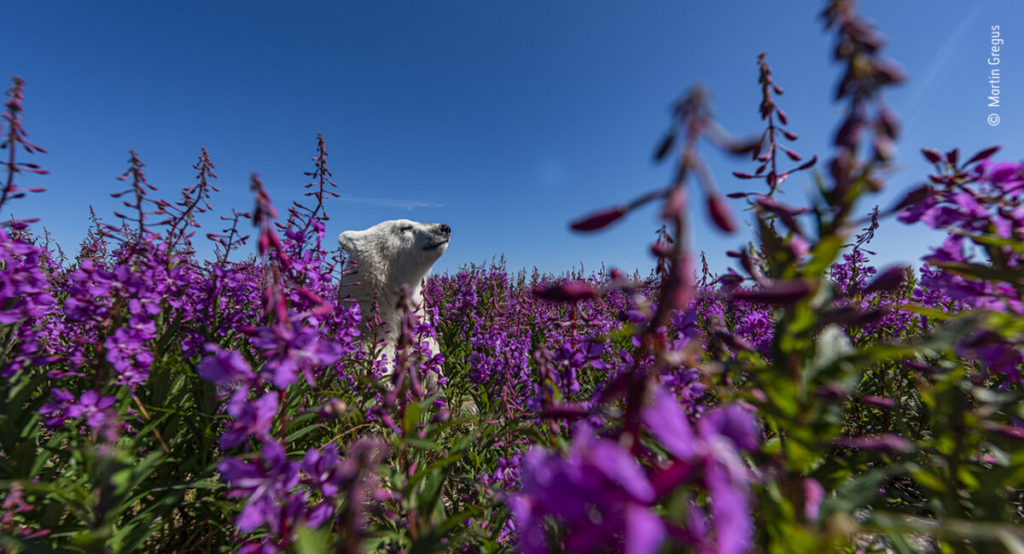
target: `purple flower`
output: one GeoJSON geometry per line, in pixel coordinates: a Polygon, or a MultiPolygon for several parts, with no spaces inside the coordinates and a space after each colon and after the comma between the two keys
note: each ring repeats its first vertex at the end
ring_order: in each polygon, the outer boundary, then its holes
{"type": "MultiPolygon", "coordinates": [[[[754,416],[742,407],[735,405],[725,405],[707,413],[698,423],[698,433],[694,433],[682,407],[671,393],[660,388],[653,393],[654,403],[642,411],[643,423],[668,452],[687,464],[672,466],[682,468],[682,478],[689,477],[691,463],[699,468],[703,483],[709,494],[715,532],[710,537],[702,517],[693,518],[690,524],[698,524],[704,531],[694,534],[695,540],[705,542],[705,551],[726,554],[741,554],[750,548],[753,538],[753,522],[750,505],[750,473],[738,450],[756,451],[759,447],[761,435],[754,416]]],[[[668,476],[667,482],[679,483],[668,476]]]]}
{"type": "Polygon", "coordinates": [[[322,340],[321,332],[316,328],[305,326],[298,322],[290,322],[286,324],[279,323],[253,331],[251,341],[254,347],[265,351],[264,355],[268,360],[262,372],[277,388],[284,389],[295,381],[301,372],[311,387],[316,383],[312,372],[313,368],[334,363],[340,357],[341,351],[340,346],[330,341],[322,340]]]}
{"type": "Polygon", "coordinates": [[[39,410],[40,415],[47,416],[42,420],[47,427],[54,428],[62,426],[69,417],[66,413],[67,408],[74,402],[75,397],[72,393],[59,389],[51,389],[51,394],[54,400],[42,405],[39,410]]]}
{"type": "Polygon", "coordinates": [[[804,514],[807,521],[814,522],[818,520],[820,512],[820,507],[826,496],[826,492],[823,486],[816,480],[812,478],[805,478],[803,481],[803,489],[805,501],[804,514]]]}
{"type": "Polygon", "coordinates": [[[695,457],[698,448],[693,430],[682,407],[671,393],[659,387],[653,394],[653,404],[642,411],[642,418],[645,425],[659,442],[673,455],[684,460],[689,460],[695,457]]]}
{"type": "Polygon", "coordinates": [[[744,482],[737,483],[730,471],[722,463],[712,462],[704,468],[705,480],[712,506],[711,510],[715,524],[714,547],[710,551],[719,554],[744,554],[749,551],[753,540],[754,527],[749,497],[748,485],[744,482]]]}
{"type": "Polygon", "coordinates": [[[327,498],[337,496],[340,465],[337,446],[333,444],[329,444],[320,451],[312,449],[307,452],[302,462],[302,468],[309,477],[311,487],[320,491],[327,498]]]}
{"type": "Polygon", "coordinates": [[[1019,195],[1024,189],[1024,168],[1021,164],[1013,162],[1002,162],[990,163],[986,161],[981,163],[976,166],[977,172],[982,180],[986,181],[996,186],[1005,194],[1011,196],[1019,195]]]}
{"type": "Polygon", "coordinates": [[[106,358],[121,375],[120,384],[126,385],[133,388],[146,381],[154,356],[145,344],[156,336],[155,323],[148,321],[138,327],[121,327],[105,340],[104,345],[107,350],[106,358]]]}
{"type": "Polygon", "coordinates": [[[704,437],[716,435],[724,436],[732,441],[739,450],[749,452],[759,450],[762,434],[756,419],[749,411],[736,404],[729,404],[717,408],[706,413],[699,421],[700,434],[704,437]]]}
{"type": "Polygon", "coordinates": [[[524,456],[522,493],[511,498],[510,503],[519,531],[520,546],[526,554],[546,553],[544,519],[552,517],[564,524],[567,531],[564,547],[571,552],[591,552],[606,548],[619,540],[628,554],[644,554],[656,552],[662,542],[665,530],[662,522],[648,507],[654,500],[654,490],[635,459],[615,441],[594,437],[591,429],[585,423],[577,428],[568,460],[540,449],[531,450],[524,456]]]}
{"type": "Polygon", "coordinates": [[[220,463],[217,468],[224,480],[234,488],[225,495],[229,498],[246,498],[246,505],[236,520],[236,525],[241,533],[250,533],[265,524],[272,533],[277,534],[281,532],[282,516],[286,513],[292,513],[297,509],[301,510],[305,503],[303,495],[291,492],[299,482],[299,469],[297,464],[288,460],[283,446],[275,442],[265,442],[262,447],[259,460],[249,461],[242,461],[236,458],[227,458],[220,463]]]}
{"type": "Polygon", "coordinates": [[[271,424],[278,411],[278,394],[274,392],[269,392],[253,402],[234,401],[228,405],[228,412],[235,420],[228,424],[228,428],[220,438],[220,446],[223,451],[239,445],[251,436],[255,436],[265,442],[273,442],[271,424]]]}
{"type": "Polygon", "coordinates": [[[244,358],[236,351],[223,349],[215,344],[210,343],[206,344],[206,351],[214,354],[203,359],[197,366],[197,372],[201,378],[208,380],[219,386],[237,386],[229,404],[229,410],[241,410],[241,405],[246,402],[250,388],[258,382],[258,378],[244,358]]]}
{"type": "Polygon", "coordinates": [[[113,396],[100,397],[98,391],[90,390],[82,394],[78,401],[68,406],[66,414],[69,418],[85,418],[88,426],[92,428],[98,428],[107,422],[107,416],[104,412],[116,402],[116,398],[113,396]]]}

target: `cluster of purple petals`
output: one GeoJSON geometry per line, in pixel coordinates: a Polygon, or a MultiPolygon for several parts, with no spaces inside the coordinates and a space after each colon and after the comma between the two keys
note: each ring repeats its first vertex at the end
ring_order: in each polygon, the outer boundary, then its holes
{"type": "Polygon", "coordinates": [[[0,368],[0,377],[7,378],[29,365],[43,365],[51,361],[42,345],[46,332],[36,323],[46,317],[55,303],[44,269],[44,263],[50,259],[47,252],[28,243],[12,238],[4,229],[0,229],[0,315],[0,325],[7,327],[3,335],[5,342],[18,341],[19,347],[9,361],[0,368]],[[13,337],[6,335],[13,332],[13,337]]]}
{"type": "MultiPolygon", "coordinates": [[[[655,362],[651,355],[638,360],[634,355],[639,346],[638,334],[649,318],[655,287],[642,287],[633,291],[611,290],[567,305],[545,301],[530,293],[534,286],[546,287],[571,283],[584,283],[591,287],[600,287],[605,280],[598,276],[569,275],[558,279],[534,275],[529,285],[525,273],[510,277],[502,261],[487,267],[475,266],[452,275],[435,276],[429,281],[425,293],[431,303],[439,307],[438,319],[445,331],[471,347],[466,358],[470,380],[494,397],[521,409],[536,411],[544,406],[545,387],[549,385],[558,390],[550,392],[565,400],[588,405],[594,398],[581,396],[583,375],[601,391],[604,383],[624,372],[647,372],[655,362]],[[627,331],[625,343],[609,340],[610,335],[623,335],[627,331]]],[[[682,350],[689,341],[698,337],[697,310],[691,309],[674,314],[669,328],[658,330],[673,350],[682,350]]],[[[665,384],[696,401],[701,397],[703,389],[695,368],[677,367],[664,371],[665,384]]]]}
{"type": "Polygon", "coordinates": [[[752,515],[751,474],[741,454],[759,449],[762,434],[753,413],[738,405],[723,406],[705,414],[694,429],[677,397],[661,387],[653,395],[653,403],[643,411],[643,423],[670,456],[652,465],[642,462],[614,439],[598,436],[587,423],[577,425],[567,458],[539,447],[527,451],[521,465],[522,491],[509,499],[521,550],[528,553],[548,552],[547,520],[554,519],[565,529],[564,548],[571,553],[599,552],[616,543],[627,554],[647,554],[659,551],[666,535],[685,536],[705,552],[739,554],[751,548],[754,528],[752,515]],[[706,489],[710,506],[708,510],[691,500],[687,527],[674,530],[653,511],[652,506],[687,478],[706,489]]]}
{"type": "MultiPolygon", "coordinates": [[[[943,269],[944,264],[988,264],[996,261],[971,236],[987,235],[1019,244],[1024,238],[1024,162],[995,162],[985,159],[969,170],[954,170],[951,175],[932,175],[933,185],[926,187],[923,199],[899,213],[899,220],[904,223],[922,222],[929,227],[948,232],[942,244],[923,259],[931,265],[921,269],[921,293],[915,292],[915,300],[949,311],[968,309],[986,310],[1019,316],[1024,314],[1024,305],[1015,286],[1010,282],[969,277],[959,272],[943,269]]],[[[1020,381],[1024,367],[1019,340],[1009,340],[991,331],[979,330],[962,340],[957,347],[958,354],[983,362],[990,371],[1016,381],[1020,381]]],[[[1010,272],[1019,271],[1024,261],[1024,254],[1008,245],[995,248],[1000,267],[1010,272]]]]}
{"type": "Polygon", "coordinates": [[[379,461],[385,451],[383,446],[375,442],[365,440],[350,445],[345,459],[341,457],[336,446],[330,444],[319,450],[309,449],[300,461],[290,459],[282,445],[274,441],[263,442],[258,459],[243,460],[231,457],[224,459],[217,468],[225,481],[233,487],[227,494],[228,498],[243,498],[246,504],[234,523],[242,534],[249,534],[263,527],[268,533],[262,539],[251,541],[241,547],[240,552],[279,552],[290,543],[299,526],[316,529],[335,516],[335,502],[343,492],[350,506],[362,506],[369,498],[377,482],[366,471],[379,461]]]}

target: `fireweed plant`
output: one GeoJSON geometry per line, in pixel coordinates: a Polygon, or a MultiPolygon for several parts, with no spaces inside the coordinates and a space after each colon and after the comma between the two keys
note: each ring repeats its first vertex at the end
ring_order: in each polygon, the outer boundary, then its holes
{"type": "Polygon", "coordinates": [[[295,204],[283,223],[257,175],[249,183],[256,201],[250,212],[230,211],[211,262],[195,258],[196,215],[216,205],[214,164],[204,148],[194,166],[197,180],[174,201],[159,199],[140,155],[131,151],[117,226],[92,213],[93,226],[72,261],[10,211],[24,180],[47,173],[14,154],[45,152],[29,142],[22,124],[24,83],[15,77],[3,113],[4,187],[0,202],[0,397],[0,550],[11,552],[552,552],[705,553],[857,551],[1021,552],[1024,411],[1022,407],[1024,164],[994,160],[995,146],[963,160],[958,151],[923,150],[935,171],[893,208],[865,210],[865,199],[882,188],[900,126],[883,93],[906,78],[898,65],[882,56],[883,39],[845,0],[832,0],[822,14],[842,73],[835,96],[846,108],[827,162],[804,161],[779,100],[783,94],[763,53],[757,60],[764,130],[752,140],[737,140],[716,124],[706,92],[695,87],[673,105],[669,129],[654,158],[674,165],[669,184],[570,223],[580,233],[605,228],[644,204],[659,204],[655,271],[646,278],[612,269],[557,276],[508,272],[503,259],[427,279],[425,319],[403,318],[393,360],[380,359],[381,320],[372,314],[361,336],[359,307],[344,300],[345,284],[360,280],[359,270],[323,246],[328,199],[334,196],[325,141],[319,134],[306,194],[314,205],[295,204]],[[729,254],[738,264],[724,275],[696,274],[689,200],[699,196],[717,228],[735,233],[738,226],[701,152],[707,146],[754,160],[753,173],[736,169],[737,182],[764,185],[726,195],[746,202],[756,236],[729,254]],[[879,226],[894,219],[947,232],[918,269],[872,267],[870,243],[879,226]],[[780,185],[798,173],[815,178],[815,194],[804,207],[782,203],[780,185]],[[229,262],[252,237],[257,254],[229,262]],[[441,371],[440,387],[424,387],[428,373],[441,371]],[[425,346],[435,336],[440,354],[425,346]]]}

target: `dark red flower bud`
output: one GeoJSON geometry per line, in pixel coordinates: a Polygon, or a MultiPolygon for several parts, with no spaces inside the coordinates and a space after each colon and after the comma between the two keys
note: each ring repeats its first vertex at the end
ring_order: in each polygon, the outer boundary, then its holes
{"type": "Polygon", "coordinates": [[[323,304],[323,300],[317,294],[306,289],[301,288],[297,290],[297,294],[311,303],[315,305],[319,305],[323,304]]]}
{"type": "Polygon", "coordinates": [[[761,145],[762,141],[761,137],[738,140],[729,140],[723,145],[729,153],[740,155],[752,154],[758,151],[761,145]]]}
{"type": "Polygon", "coordinates": [[[874,451],[896,453],[908,453],[915,450],[913,443],[895,434],[884,434],[877,437],[868,436],[864,436],[848,438],[842,438],[835,441],[837,445],[852,448],[870,451],[874,451]]]}
{"type": "Polygon", "coordinates": [[[570,227],[574,230],[584,232],[594,231],[603,228],[619,219],[627,213],[628,209],[623,206],[613,208],[594,213],[583,219],[571,223],[570,227]]]}
{"type": "Polygon", "coordinates": [[[532,290],[533,295],[542,299],[554,302],[569,302],[592,298],[596,295],[597,291],[594,287],[587,283],[579,281],[574,281],[556,285],[537,284],[532,290]]]}
{"type": "Polygon", "coordinates": [[[864,289],[864,294],[869,294],[877,292],[888,292],[896,289],[900,287],[906,279],[906,268],[898,266],[887,269],[883,272],[864,289]]]}
{"type": "Polygon", "coordinates": [[[543,419],[579,419],[584,418],[590,415],[587,410],[577,406],[567,405],[556,406],[542,410],[539,415],[543,419]]]}
{"type": "Polygon", "coordinates": [[[750,179],[754,178],[754,175],[744,172],[739,172],[733,171],[735,172],[732,172],[735,177],[742,179],[750,179]]]}
{"type": "Polygon", "coordinates": [[[939,163],[942,159],[942,154],[938,151],[934,149],[927,148],[923,148],[921,151],[928,161],[935,163],[939,163]]]}
{"type": "Polygon", "coordinates": [[[714,332],[716,338],[733,351],[753,351],[755,350],[751,344],[745,339],[736,334],[732,333],[720,332],[714,332]]]}
{"type": "Polygon", "coordinates": [[[946,159],[949,164],[953,166],[957,166],[958,154],[958,149],[954,148],[946,153],[946,159]]]}
{"type": "Polygon", "coordinates": [[[654,160],[657,162],[663,160],[670,150],[675,140],[676,136],[674,132],[670,132],[665,137],[660,144],[654,155],[654,160]]]}
{"type": "Polygon", "coordinates": [[[990,157],[1001,149],[1001,145],[997,145],[985,149],[979,152],[970,158],[965,164],[966,167],[972,164],[986,159],[990,157]]]}
{"type": "Polygon", "coordinates": [[[738,285],[743,281],[743,277],[735,273],[728,273],[719,277],[719,281],[722,285],[727,286],[734,286],[738,285]]]}
{"type": "Polygon", "coordinates": [[[788,125],[788,117],[786,113],[782,109],[778,108],[776,108],[776,112],[779,118],[780,122],[784,125],[788,125]]]}
{"type": "Polygon", "coordinates": [[[793,280],[777,281],[757,290],[745,290],[737,291],[732,294],[735,299],[778,306],[792,305],[810,293],[810,288],[806,282],[800,279],[791,279],[793,280]]]}
{"type": "Polygon", "coordinates": [[[1009,426],[986,420],[981,423],[981,426],[985,429],[994,432],[1005,438],[1018,441],[1024,441],[1024,428],[1012,426],[1009,426]]]}
{"type": "Polygon", "coordinates": [[[671,255],[671,245],[663,241],[660,240],[651,245],[651,251],[654,256],[658,258],[663,258],[667,257],[671,255]]]}
{"type": "Polygon", "coordinates": [[[861,402],[883,409],[891,409],[896,407],[896,403],[892,399],[888,398],[871,395],[866,395],[860,398],[861,402]]]}
{"type": "Polygon", "coordinates": [[[882,111],[879,117],[879,123],[885,135],[894,140],[898,138],[899,132],[899,120],[894,110],[886,109],[882,111]]]}
{"type": "Polygon", "coordinates": [[[798,139],[798,135],[797,134],[787,130],[783,130],[783,133],[786,138],[792,141],[794,141],[798,139]]]}
{"type": "Polygon", "coordinates": [[[802,214],[808,211],[807,206],[798,208],[783,204],[779,202],[772,197],[764,195],[762,195],[757,198],[756,203],[772,213],[783,214],[794,216],[802,214]]]}
{"type": "Polygon", "coordinates": [[[815,391],[815,395],[827,402],[837,402],[844,401],[849,391],[839,382],[832,381],[818,387],[815,391]]]}
{"type": "Polygon", "coordinates": [[[735,232],[735,226],[729,205],[717,194],[708,197],[708,208],[712,221],[722,230],[727,233],[731,233],[735,232]]]}
{"type": "Polygon", "coordinates": [[[878,61],[875,68],[876,72],[876,80],[883,84],[899,84],[906,80],[907,74],[905,70],[896,62],[889,59],[878,61]]]}
{"type": "Polygon", "coordinates": [[[926,362],[915,360],[904,360],[903,363],[904,366],[913,370],[926,373],[930,373],[934,371],[934,367],[926,362]]]}
{"type": "Polygon", "coordinates": [[[813,166],[817,161],[817,155],[814,155],[811,160],[799,166],[795,169],[793,171],[805,170],[813,166]]]}

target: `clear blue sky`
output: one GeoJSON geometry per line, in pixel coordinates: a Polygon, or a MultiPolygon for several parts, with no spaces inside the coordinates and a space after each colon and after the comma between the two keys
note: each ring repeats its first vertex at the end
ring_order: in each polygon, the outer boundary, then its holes
{"type": "MultiPolygon", "coordinates": [[[[710,88],[721,124],[738,135],[760,131],[756,58],[764,50],[786,94],[780,98],[802,154],[828,158],[830,138],[843,108],[831,102],[839,69],[829,61],[832,41],[817,18],[822,2],[541,1],[248,2],[76,2],[7,2],[0,42],[0,76],[20,75],[27,82],[24,122],[32,140],[50,151],[31,160],[52,171],[48,177],[26,176],[21,185],[46,187],[48,192],[12,205],[17,217],[38,217],[65,249],[73,252],[87,230],[89,204],[110,221],[130,148],[142,155],[149,180],[171,199],[195,180],[192,166],[204,145],[217,165],[219,193],[212,199],[216,215],[252,208],[249,173],[259,173],[281,213],[301,194],[320,131],[327,139],[330,165],[343,197],[329,204],[328,236],[394,218],[447,223],[454,229],[451,247],[435,268],[443,272],[505,253],[511,266],[558,272],[581,265],[594,270],[603,262],[627,269],[652,267],[647,248],[658,225],[650,208],[593,237],[571,234],[567,222],[594,209],[614,204],[667,182],[672,170],[650,163],[653,148],[667,126],[669,105],[686,87],[699,82],[710,88]]],[[[1014,0],[929,2],[862,1],[860,7],[890,39],[885,53],[903,63],[912,80],[887,97],[904,123],[899,169],[878,201],[886,206],[898,193],[922,181],[928,170],[917,149],[961,147],[968,154],[990,144],[1003,143],[1002,160],[1024,157],[1024,3],[1014,0]],[[999,24],[1004,38],[1001,126],[987,125],[989,27],[999,24]]],[[[887,220],[874,244],[880,263],[916,262],[936,236],[887,220]]],[[[722,253],[750,239],[751,231],[723,237],[695,210],[696,240],[719,272],[728,264],[722,253]]],[[[750,186],[730,175],[751,165],[708,155],[720,188],[729,193],[750,186]]],[[[787,182],[790,203],[802,202],[810,173],[787,182]]],[[[217,231],[221,222],[211,217],[203,231],[217,231]]],[[[200,239],[201,254],[213,251],[200,239]]]]}

